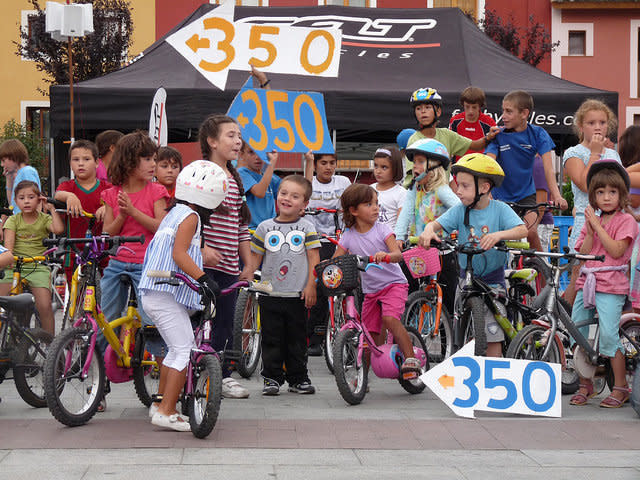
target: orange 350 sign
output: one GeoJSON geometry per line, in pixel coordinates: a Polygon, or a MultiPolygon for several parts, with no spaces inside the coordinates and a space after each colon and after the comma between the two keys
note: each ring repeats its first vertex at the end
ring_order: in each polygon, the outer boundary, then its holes
{"type": "Polygon", "coordinates": [[[229,69],[250,71],[251,65],[266,72],[333,77],[338,77],[341,41],[341,31],[337,29],[329,29],[260,24],[234,23],[234,2],[228,1],[221,6],[215,9],[168,37],[166,41],[190,62],[199,72],[220,89],[224,90],[229,69]]]}

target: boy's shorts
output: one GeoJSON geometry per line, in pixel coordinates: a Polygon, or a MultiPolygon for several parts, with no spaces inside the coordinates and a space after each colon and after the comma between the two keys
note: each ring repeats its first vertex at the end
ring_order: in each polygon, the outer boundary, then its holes
{"type": "Polygon", "coordinates": [[[363,302],[361,318],[367,329],[372,333],[380,333],[382,322],[382,316],[389,316],[401,320],[404,311],[408,293],[408,284],[394,283],[374,293],[370,293],[366,294],[363,302]]]}
{"type": "MultiPolygon", "coordinates": [[[[490,343],[501,342],[505,340],[504,332],[498,323],[495,317],[486,304],[482,303],[482,308],[485,324],[485,330],[487,342],[490,343]]],[[[506,317],[507,315],[505,306],[500,303],[496,303],[500,314],[506,317]]],[[[456,298],[461,294],[461,287],[463,280],[461,279],[456,290],[456,298]]],[[[504,287],[500,285],[491,285],[492,287],[500,289],[504,291],[504,287]]]]}
{"type": "MultiPolygon", "coordinates": [[[[31,287],[51,289],[51,274],[50,270],[47,266],[41,265],[25,264],[22,269],[21,276],[22,280],[26,280],[31,287]]],[[[0,283],[7,284],[12,284],[13,280],[13,268],[4,269],[4,278],[0,279],[0,283]]]]}

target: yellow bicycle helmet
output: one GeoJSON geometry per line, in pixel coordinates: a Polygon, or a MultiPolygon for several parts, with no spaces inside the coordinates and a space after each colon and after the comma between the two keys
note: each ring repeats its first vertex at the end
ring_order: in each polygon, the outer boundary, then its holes
{"type": "Polygon", "coordinates": [[[504,179],[505,175],[503,170],[496,160],[482,153],[470,153],[461,157],[457,163],[452,166],[451,171],[455,174],[459,172],[466,172],[476,177],[488,178],[493,184],[493,186],[497,187],[501,185],[504,179]]]}

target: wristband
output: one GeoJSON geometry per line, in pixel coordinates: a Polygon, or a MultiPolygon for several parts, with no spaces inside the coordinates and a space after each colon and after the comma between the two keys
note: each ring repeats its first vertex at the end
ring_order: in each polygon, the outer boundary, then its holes
{"type": "Polygon", "coordinates": [[[259,86],[262,88],[263,88],[267,86],[267,84],[268,86],[271,80],[269,79],[264,83],[259,86]]]}

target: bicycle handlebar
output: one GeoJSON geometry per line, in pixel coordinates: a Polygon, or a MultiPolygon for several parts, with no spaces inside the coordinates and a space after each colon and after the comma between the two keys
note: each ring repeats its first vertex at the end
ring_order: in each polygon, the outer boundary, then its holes
{"type": "Polygon", "coordinates": [[[43,246],[60,246],[83,245],[89,244],[95,241],[101,243],[106,243],[109,245],[118,245],[124,243],[144,243],[145,239],[144,235],[127,237],[128,236],[115,236],[101,235],[103,236],[80,238],[75,238],[61,237],[54,239],[43,239],[43,246]]]}
{"type": "MultiPolygon", "coordinates": [[[[186,275],[178,272],[173,271],[151,270],[146,271],[148,278],[168,279],[165,281],[159,281],[155,283],[161,283],[174,284],[173,282],[177,283],[181,281],[191,289],[198,292],[200,291],[199,285],[186,275]]],[[[220,291],[220,295],[223,296],[227,295],[240,288],[243,288],[249,286],[249,282],[243,281],[239,281],[220,291]]]]}
{"type": "Polygon", "coordinates": [[[309,208],[305,209],[304,214],[307,215],[318,215],[324,213],[336,214],[340,212],[340,210],[334,209],[330,209],[322,207],[312,207],[314,208],[309,208]]]}
{"type": "MultiPolygon", "coordinates": [[[[52,204],[57,210],[61,210],[65,212],[66,214],[67,210],[67,207],[66,202],[61,201],[56,199],[52,197],[47,197],[45,202],[52,204]]],[[[90,219],[95,217],[95,215],[86,211],[82,210],[81,212],[81,216],[85,217],[90,219]]]]}

